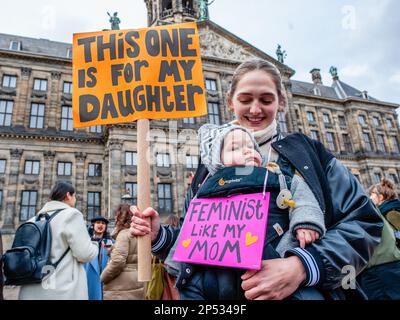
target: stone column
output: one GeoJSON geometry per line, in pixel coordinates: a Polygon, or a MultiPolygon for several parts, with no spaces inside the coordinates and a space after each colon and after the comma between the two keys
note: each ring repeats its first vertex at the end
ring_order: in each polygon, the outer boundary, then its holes
{"type": "Polygon", "coordinates": [[[45,170],[43,170],[43,184],[41,192],[42,197],[41,201],[41,205],[38,207],[42,207],[48,200],[48,197],[53,186],[54,180],[53,182],[54,171],[53,173],[55,154],[56,156],[56,152],[48,150],[43,152],[44,158],[44,166],[45,170]]]}
{"type": "Polygon", "coordinates": [[[10,152],[10,164],[9,162],[10,170],[9,183],[6,201],[5,202],[6,208],[4,217],[4,221],[3,230],[7,230],[14,231],[14,222],[18,220],[19,215],[17,211],[18,207],[17,206],[17,190],[19,183],[19,172],[21,157],[23,153],[23,149],[11,149],[10,152]]]}
{"type": "Polygon", "coordinates": [[[118,139],[113,138],[108,140],[107,148],[109,154],[108,181],[107,195],[109,207],[108,208],[109,214],[113,211],[115,207],[121,203],[121,184],[123,180],[121,169],[122,169],[121,158],[122,160],[122,151],[123,141],[118,139]]]}
{"type": "Polygon", "coordinates": [[[85,218],[87,215],[87,194],[86,185],[85,166],[85,162],[87,154],[83,152],[75,152],[75,179],[76,183],[75,184],[77,204],[77,207],[83,214],[85,218]]]}
{"type": "Polygon", "coordinates": [[[50,89],[48,103],[45,107],[49,109],[46,113],[46,117],[45,121],[46,123],[45,127],[52,128],[57,128],[56,118],[57,120],[57,113],[61,113],[61,108],[60,103],[61,103],[59,86],[59,82],[61,78],[61,72],[52,71],[51,74],[51,82],[49,86],[50,89]]]}
{"type": "Polygon", "coordinates": [[[21,70],[21,80],[19,84],[19,91],[17,100],[14,103],[15,113],[14,111],[13,122],[14,124],[23,126],[26,115],[29,115],[30,109],[30,104],[28,107],[28,95],[31,91],[30,84],[30,79],[32,68],[22,67],[21,70]]]}

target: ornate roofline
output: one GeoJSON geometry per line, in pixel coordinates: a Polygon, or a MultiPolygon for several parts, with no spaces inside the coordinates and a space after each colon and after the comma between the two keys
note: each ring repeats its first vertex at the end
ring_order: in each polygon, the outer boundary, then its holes
{"type": "Polygon", "coordinates": [[[60,64],[63,64],[67,66],[72,67],[72,59],[59,57],[55,56],[43,55],[35,53],[23,51],[14,51],[2,49],[0,49],[0,57],[5,57],[16,58],[33,61],[40,62],[54,63],[56,62],[60,64]]]}

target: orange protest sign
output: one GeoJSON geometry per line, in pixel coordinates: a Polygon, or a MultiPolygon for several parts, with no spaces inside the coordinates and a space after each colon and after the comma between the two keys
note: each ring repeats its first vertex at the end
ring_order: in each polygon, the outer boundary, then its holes
{"type": "Polygon", "coordinates": [[[73,34],[73,123],[75,128],[97,125],[113,124],[134,121],[138,119],[168,119],[203,116],[207,114],[207,109],[197,26],[195,22],[132,30],[115,30],[98,32],[73,34]]]}

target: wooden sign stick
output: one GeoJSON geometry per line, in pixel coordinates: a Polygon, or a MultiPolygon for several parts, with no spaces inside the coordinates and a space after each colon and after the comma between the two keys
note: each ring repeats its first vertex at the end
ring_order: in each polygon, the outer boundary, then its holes
{"type": "MultiPolygon", "coordinates": [[[[147,158],[149,147],[148,135],[149,131],[150,123],[149,119],[139,119],[137,122],[137,141],[138,163],[137,181],[138,185],[138,208],[142,211],[149,207],[150,207],[150,164],[147,158]]],[[[138,282],[147,282],[151,280],[152,269],[151,244],[151,235],[149,235],[138,237],[138,282]]]]}

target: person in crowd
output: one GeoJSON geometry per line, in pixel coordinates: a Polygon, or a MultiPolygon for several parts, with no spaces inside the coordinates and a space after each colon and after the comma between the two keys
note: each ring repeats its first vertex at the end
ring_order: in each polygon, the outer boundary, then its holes
{"type": "Polygon", "coordinates": [[[89,235],[91,236],[91,240],[97,242],[99,247],[99,253],[97,257],[91,261],[85,264],[85,268],[87,275],[89,300],[103,300],[103,293],[102,284],[100,278],[101,273],[105,268],[107,264],[109,256],[113,243],[112,239],[107,230],[107,228],[109,221],[105,218],[101,216],[97,216],[91,220],[91,225],[89,235]]]}
{"type": "Polygon", "coordinates": [[[367,269],[360,274],[358,278],[361,287],[370,300],[400,300],[400,250],[396,243],[396,232],[398,232],[400,227],[400,202],[394,183],[384,177],[381,182],[370,187],[369,191],[371,199],[377,207],[382,217],[384,224],[381,242],[377,248],[368,264],[367,269]]]}
{"type": "Polygon", "coordinates": [[[38,214],[47,213],[51,216],[56,210],[63,209],[50,223],[51,229],[52,244],[51,249],[51,258],[57,260],[66,252],[66,254],[60,262],[45,286],[43,283],[22,285],[19,294],[19,300],[88,300],[88,290],[86,273],[84,267],[84,263],[88,262],[95,258],[98,254],[98,245],[92,242],[87,231],[86,225],[82,214],[79,210],[75,208],[76,200],[76,194],[75,189],[69,182],[57,182],[50,192],[49,200],[39,212],[38,214]]]}
{"type": "MultiPolygon", "coordinates": [[[[298,247],[288,250],[283,258],[270,259],[268,255],[264,256],[260,270],[238,271],[232,268],[219,268],[209,269],[181,262],[177,285],[182,299],[198,299],[200,289],[205,299],[237,299],[262,300],[291,298],[292,294],[299,288],[311,287],[315,289],[310,295],[305,294],[298,299],[340,299],[364,297],[360,290],[341,290],[342,281],[346,274],[342,272],[344,266],[352,265],[357,275],[365,268],[380,240],[383,224],[371,201],[355,178],[343,164],[339,161],[319,142],[311,139],[299,132],[284,137],[278,132],[276,119],[278,110],[283,110],[286,104],[286,99],[280,73],[274,65],[262,59],[254,59],[245,62],[238,67],[233,76],[227,100],[229,110],[235,113],[236,119],[232,124],[238,125],[252,131],[255,139],[259,146],[263,156],[292,170],[297,170],[315,196],[324,215],[326,231],[325,236],[302,248],[298,247]]],[[[161,226],[159,215],[153,208],[147,208],[142,211],[132,207],[133,216],[130,228],[132,235],[139,236],[150,234],[152,241],[152,253],[162,258],[168,255],[179,234],[179,229],[168,226],[161,226]],[[145,221],[148,216],[150,222],[145,221]]],[[[195,196],[201,184],[208,175],[208,169],[200,163],[187,194],[182,217],[184,218],[191,199],[195,196]]],[[[273,238],[274,233],[279,234],[279,229],[275,230],[268,219],[267,234],[273,238]]],[[[281,226],[284,230],[289,224],[288,215],[284,215],[281,226]]],[[[276,248],[277,243],[272,242],[266,248],[276,248]]]]}
{"type": "Polygon", "coordinates": [[[137,300],[144,299],[144,283],[138,282],[137,259],[137,238],[129,233],[130,222],[132,217],[128,204],[120,204],[115,211],[115,217],[116,225],[111,235],[115,242],[108,262],[106,267],[101,274],[101,280],[104,284],[104,300],[137,300]]]}

